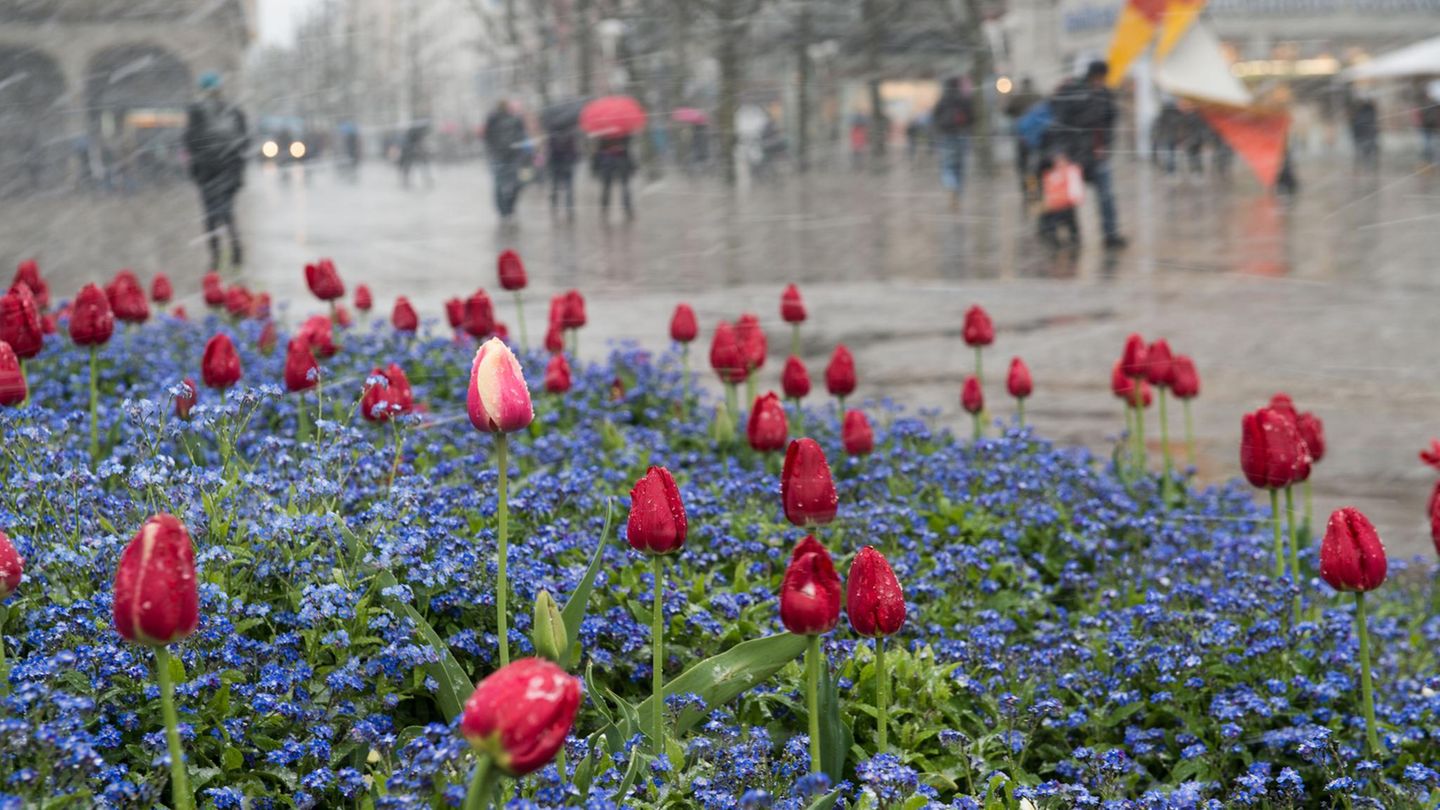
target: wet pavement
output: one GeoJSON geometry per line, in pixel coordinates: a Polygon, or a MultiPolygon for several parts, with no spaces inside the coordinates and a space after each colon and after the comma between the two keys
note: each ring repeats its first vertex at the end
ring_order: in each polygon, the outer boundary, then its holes
{"type": "MultiPolygon", "coordinates": [[[[438,320],[444,298],[483,286],[494,290],[494,254],[509,245],[524,255],[531,277],[530,338],[538,340],[549,293],[575,285],[586,292],[590,314],[583,349],[598,356],[608,340],[632,339],[659,349],[675,301],[692,302],[706,329],[718,319],[754,310],[771,329],[772,360],[760,374],[775,388],[789,338],[778,318],[778,290],[787,281],[800,282],[813,317],[804,330],[803,354],[817,383],[833,343],[844,340],[856,353],[862,398],[886,396],[937,412],[940,421],[968,431],[957,393],[973,357],[959,340],[963,310],[978,301],[994,315],[999,339],[987,356],[987,394],[995,416],[1010,416],[1002,375],[1012,354],[1026,358],[1037,386],[1026,413],[1043,434],[1107,451],[1124,420],[1108,389],[1109,369],[1128,331],[1161,336],[1196,359],[1204,385],[1195,411],[1202,477],[1212,480],[1238,473],[1239,416],[1281,389],[1325,419],[1330,447],[1314,478],[1317,513],[1352,504],[1370,513],[1393,552],[1414,553],[1430,547],[1423,511],[1434,475],[1415,458],[1419,448],[1440,430],[1440,342],[1435,341],[1436,259],[1440,254],[1440,177],[1396,166],[1378,176],[1356,175],[1346,165],[1301,164],[1302,192],[1293,203],[1267,197],[1237,173],[1233,182],[1174,180],[1128,165],[1118,172],[1121,219],[1132,245],[1120,254],[1100,252],[1092,202],[1084,208],[1085,248],[1057,254],[1038,246],[1011,175],[973,181],[959,210],[952,210],[930,170],[899,168],[884,175],[836,173],[751,185],[732,195],[710,179],[672,175],[636,184],[637,220],[628,224],[617,210],[602,225],[593,183],[582,177],[575,223],[552,218],[541,189],[526,189],[518,229],[497,226],[487,173],[478,165],[437,168],[434,187],[401,188],[394,172],[373,164],[353,181],[320,169],[304,177],[271,169],[251,171],[239,210],[249,249],[239,280],[309,307],[300,267],[316,256],[332,256],[347,280],[369,282],[381,311],[400,293],[438,320]]],[[[126,197],[67,194],[0,202],[0,260],[36,255],[61,295],[126,264],[145,277],[159,268],[170,273],[180,294],[195,296],[206,263],[194,190],[181,185],[126,197]]],[[[501,319],[511,320],[511,304],[498,300],[501,319]]]]}

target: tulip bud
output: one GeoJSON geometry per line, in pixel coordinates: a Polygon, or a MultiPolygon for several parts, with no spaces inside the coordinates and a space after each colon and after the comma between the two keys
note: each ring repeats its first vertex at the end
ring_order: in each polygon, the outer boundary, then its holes
{"type": "Polygon", "coordinates": [[[1428,465],[1440,470],[1440,439],[1432,439],[1428,449],[1422,449],[1419,454],[1420,460],[1428,465]]]}
{"type": "Polygon", "coordinates": [[[188,321],[188,313],[183,305],[177,305],[171,309],[171,316],[181,321],[188,321]]]}
{"type": "Polygon", "coordinates": [[[445,307],[448,325],[453,329],[457,330],[461,328],[465,322],[466,306],[465,302],[458,298],[451,298],[445,302],[445,307]]]}
{"type": "Polygon", "coordinates": [[[805,365],[798,357],[791,355],[787,359],[782,372],[782,388],[786,398],[793,399],[800,399],[808,395],[811,389],[811,382],[805,365]]]}
{"type": "Polygon", "coordinates": [[[356,310],[363,313],[369,312],[373,306],[373,297],[370,290],[366,284],[358,284],[355,289],[353,299],[353,304],[356,310]]]}
{"type": "Polygon", "coordinates": [[[202,359],[202,380],[207,387],[222,389],[230,387],[239,381],[242,375],[240,358],[233,343],[226,334],[216,334],[207,342],[202,359]]]}
{"type": "Polygon", "coordinates": [[[577,329],[586,325],[587,319],[584,298],[578,290],[573,289],[565,293],[562,314],[562,326],[566,329],[577,329]]]}
{"type": "Polygon", "coordinates": [[[994,327],[990,317],[986,311],[978,305],[973,305],[965,312],[962,334],[965,343],[972,347],[978,347],[990,345],[994,341],[995,333],[994,327]]]}
{"type": "Polygon", "coordinates": [[[1024,399],[1030,396],[1033,390],[1033,385],[1030,371],[1022,359],[1014,356],[1011,363],[1007,379],[1007,388],[1011,396],[1017,399],[1024,399]]]}
{"type": "Polygon", "coordinates": [[[1323,458],[1326,448],[1323,425],[1322,421],[1311,412],[1305,412],[1298,415],[1296,425],[1303,440],[1312,465],[1319,462],[1323,458]]]}
{"type": "Polygon", "coordinates": [[[369,421],[378,422],[386,422],[397,416],[410,412],[413,408],[413,397],[408,380],[400,367],[392,362],[384,371],[376,367],[370,374],[361,401],[362,416],[369,421]]]}
{"type": "Polygon", "coordinates": [[[1124,400],[1131,407],[1149,407],[1152,401],[1152,393],[1148,381],[1141,379],[1138,389],[1135,379],[1124,375],[1122,361],[1117,361],[1112,368],[1112,391],[1115,396],[1124,400]]]}
{"type": "Polygon", "coordinates": [[[183,392],[175,398],[175,413],[178,418],[189,421],[192,408],[198,401],[198,388],[193,379],[186,377],[182,383],[183,392]]]}
{"type": "Polygon", "coordinates": [[[513,250],[507,249],[499,254],[497,261],[497,269],[500,286],[507,291],[518,291],[524,289],[528,282],[526,271],[518,254],[513,250]]]}
{"type": "Polygon", "coordinates": [[[1368,591],[1376,589],[1386,580],[1387,562],[1384,546],[1370,521],[1357,509],[1346,507],[1335,511],[1329,519],[1320,552],[1320,576],[1338,591],[1368,591]]]}
{"type": "Polygon", "coordinates": [[[398,296],[392,312],[392,325],[395,330],[406,333],[415,333],[418,328],[418,316],[412,305],[405,296],[398,296]]]}
{"type": "Polygon", "coordinates": [[[786,414],[776,393],[770,392],[762,396],[757,397],[750,412],[747,429],[747,435],[750,446],[758,452],[774,452],[786,447],[788,428],[786,414]]]}
{"type": "Polygon", "coordinates": [[[782,474],[782,501],[787,519],[796,526],[807,526],[828,524],[836,517],[838,497],[825,455],[819,444],[811,438],[800,438],[791,442],[787,451],[782,474]]]}
{"type": "Polygon", "coordinates": [[[850,395],[855,389],[857,385],[856,371],[853,357],[849,349],[843,344],[838,344],[835,349],[825,372],[826,385],[829,392],[834,396],[841,397],[850,395]]]}
{"type": "Polygon", "coordinates": [[[1440,555],[1440,481],[1437,481],[1429,500],[1428,509],[1432,542],[1436,549],[1437,555],[1440,555]]]}
{"type": "Polygon", "coordinates": [[[257,338],[256,344],[259,352],[268,357],[274,350],[278,343],[278,333],[273,320],[265,320],[260,333],[257,338]]]}
{"type": "Polygon", "coordinates": [[[495,320],[492,302],[483,289],[475,292],[466,302],[464,327],[466,332],[478,340],[484,339],[494,331],[495,320]]]}
{"type": "Polygon", "coordinates": [[[0,530],[0,601],[2,601],[18,589],[23,577],[24,561],[4,532],[0,530]]]}
{"type": "Polygon", "coordinates": [[[12,284],[12,290],[18,285],[22,284],[28,288],[35,300],[37,307],[41,310],[48,309],[50,302],[50,294],[48,285],[40,275],[37,261],[33,258],[21,261],[17,266],[17,271],[12,284]]]}
{"type": "Polygon", "coordinates": [[[1251,484],[1259,488],[1280,489],[1308,478],[1310,464],[1307,451],[1293,419],[1271,408],[1262,408],[1254,412],[1245,414],[1242,420],[1242,436],[1240,455],[1242,470],[1251,484]]]}
{"type": "Polygon", "coordinates": [[[315,387],[319,378],[319,368],[309,343],[304,337],[297,335],[288,342],[283,376],[287,390],[291,392],[300,392],[315,387]]]}
{"type": "Polygon", "coordinates": [[[28,385],[20,366],[19,358],[7,342],[0,340],[0,406],[14,406],[22,403],[28,398],[28,385]]]}
{"type": "Polygon", "coordinates": [[[106,290],[114,317],[118,320],[128,323],[142,323],[149,319],[149,304],[136,276],[132,271],[126,269],[120,271],[106,290]]]}
{"type": "Polygon", "coordinates": [[[983,392],[979,380],[973,375],[967,375],[963,382],[961,400],[964,410],[973,415],[981,413],[984,408],[983,392]]]}
{"type": "Polygon", "coordinates": [[[1277,412],[1292,420],[1298,420],[1298,412],[1294,406],[1293,399],[1287,394],[1283,392],[1278,392],[1271,397],[1268,407],[1272,410],[1277,412]]]}
{"type": "Polygon", "coordinates": [[[158,273],[152,278],[151,289],[151,300],[157,304],[164,304],[170,302],[173,297],[173,288],[171,283],[167,276],[163,273],[158,273]]]}
{"type": "Polygon", "coordinates": [[[866,415],[861,411],[852,409],[846,412],[842,427],[842,442],[847,453],[851,455],[866,455],[873,452],[875,439],[873,431],[866,415]]]}
{"type": "Polygon", "coordinates": [[[253,297],[243,286],[236,284],[226,290],[225,309],[232,318],[245,318],[249,313],[252,305],[253,297]]]}
{"type": "Polygon", "coordinates": [[[871,546],[866,546],[854,558],[847,577],[847,593],[846,606],[851,625],[858,635],[871,638],[892,635],[899,631],[906,617],[906,608],[903,591],[893,570],[884,556],[871,546]]]}
{"type": "Polygon", "coordinates": [[[670,325],[670,334],[673,341],[680,343],[688,343],[694,341],[698,334],[698,326],[695,311],[687,304],[681,303],[676,306],[670,325]]]}
{"type": "Polygon", "coordinates": [[[511,350],[499,338],[491,338],[479,347],[472,363],[471,377],[467,397],[467,410],[472,424],[480,431],[510,433],[527,427],[533,419],[531,399],[521,367],[511,350]]]}
{"type": "Polygon", "coordinates": [[[537,655],[563,666],[567,664],[568,635],[562,612],[552,596],[547,590],[541,590],[534,605],[532,629],[532,642],[537,655]]]}
{"type": "Polygon", "coordinates": [[[460,723],[461,733],[474,749],[490,757],[499,768],[514,777],[523,776],[541,768],[552,760],[569,734],[581,701],[580,682],[552,662],[539,658],[527,658],[512,662],[481,681],[465,704],[460,723]]]}
{"type": "Polygon", "coordinates": [[[796,324],[804,322],[808,316],[800,292],[794,283],[786,286],[782,293],[781,300],[781,315],[783,320],[788,323],[796,324]]]}
{"type": "Polygon", "coordinates": [[[710,360],[712,367],[723,382],[731,384],[737,384],[745,381],[749,374],[747,359],[735,329],[729,322],[721,321],[717,326],[712,338],[710,353],[710,360]]]}
{"type": "Polygon", "coordinates": [[[43,329],[36,302],[29,288],[22,283],[0,298],[0,341],[7,343],[18,358],[29,359],[35,357],[43,346],[43,329]]]}
{"type": "Polygon", "coordinates": [[[557,353],[552,355],[547,364],[544,379],[544,389],[549,393],[557,394],[567,392],[572,386],[571,369],[563,354],[557,353]]]}
{"type": "Polygon", "coordinates": [[[1137,333],[1132,333],[1127,337],[1121,361],[1121,368],[1124,375],[1133,379],[1145,377],[1147,368],[1147,347],[1142,337],[1137,333]]]}
{"type": "Polygon", "coordinates": [[[687,519],[679,491],[670,472],[664,467],[652,466],[636,483],[631,492],[631,504],[627,527],[627,539],[632,548],[653,555],[662,555],[677,552],[684,546],[687,533],[687,519]]]}
{"type": "Polygon", "coordinates": [[[215,308],[224,304],[225,296],[222,277],[217,273],[213,271],[204,275],[202,282],[203,297],[207,306],[215,308]]]}
{"type": "Polygon", "coordinates": [[[57,333],[58,329],[58,323],[57,316],[53,313],[42,313],[40,317],[42,333],[44,335],[52,335],[57,333]]]}
{"type": "Polygon", "coordinates": [[[768,352],[767,340],[756,316],[750,313],[744,313],[738,320],[735,326],[736,339],[739,344],[748,372],[752,373],[763,366],[768,352]]]}
{"type": "Polygon", "coordinates": [[[1191,399],[1198,395],[1200,388],[1200,381],[1192,359],[1185,355],[1176,355],[1172,362],[1172,377],[1171,388],[1176,397],[1183,399],[1191,399]]]}
{"type": "Polygon", "coordinates": [[[553,355],[557,355],[563,353],[564,349],[564,336],[562,327],[557,323],[551,323],[548,328],[544,340],[544,348],[553,355]]]}
{"type": "Polygon", "coordinates": [[[828,550],[812,536],[806,536],[795,548],[783,578],[780,596],[780,610],[782,622],[788,631],[800,635],[817,635],[829,632],[838,624],[841,602],[841,584],[828,550]]]}
{"type": "Polygon", "coordinates": [[[1168,342],[1162,337],[1153,342],[1146,350],[1146,379],[1153,385],[1160,387],[1169,387],[1174,380],[1174,360],[1168,342]]]}
{"type": "Polygon", "coordinates": [[[338,303],[334,305],[334,322],[337,327],[342,328],[347,328],[351,326],[353,322],[350,314],[347,308],[338,303]]]}
{"type": "Polygon", "coordinates": [[[305,274],[307,285],[312,293],[319,299],[323,301],[332,301],[344,297],[344,286],[332,261],[327,258],[323,258],[314,264],[306,264],[305,269],[305,274]]]}
{"type": "Polygon", "coordinates": [[[69,320],[69,329],[72,341],[79,346],[96,346],[106,344],[113,334],[114,328],[114,318],[106,293],[98,286],[92,283],[84,286],[76,296],[69,320]]]}
{"type": "Polygon", "coordinates": [[[122,553],[114,582],[113,620],[115,629],[125,640],[153,646],[165,646],[189,636],[198,625],[198,592],[191,539],[182,523],[170,514],[159,514],[149,518],[122,553]]]}
{"type": "Polygon", "coordinates": [[[728,415],[724,405],[716,405],[711,423],[710,437],[719,445],[727,446],[735,439],[735,427],[728,415]]]}

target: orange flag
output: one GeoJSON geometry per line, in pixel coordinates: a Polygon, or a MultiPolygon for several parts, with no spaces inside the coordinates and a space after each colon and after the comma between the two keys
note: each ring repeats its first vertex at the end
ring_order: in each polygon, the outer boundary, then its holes
{"type": "Polygon", "coordinates": [[[1273,187],[1283,163],[1290,120],[1288,113],[1281,111],[1264,111],[1237,109],[1206,105],[1201,110],[1207,122],[1235,152],[1239,154],[1266,188],[1273,187]]]}
{"type": "Polygon", "coordinates": [[[1164,15],[1168,0],[1128,0],[1119,15],[1107,58],[1109,68],[1107,82],[1112,88],[1119,85],[1130,65],[1149,45],[1164,15]]]}
{"type": "Polygon", "coordinates": [[[1206,0],[1169,0],[1164,10],[1162,28],[1156,47],[1156,60],[1163,59],[1171,51],[1198,17],[1204,7],[1206,0]]]}

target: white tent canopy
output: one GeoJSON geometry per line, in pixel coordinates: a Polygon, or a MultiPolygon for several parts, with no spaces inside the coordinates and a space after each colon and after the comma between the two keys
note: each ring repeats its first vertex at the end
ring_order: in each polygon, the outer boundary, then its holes
{"type": "Polygon", "coordinates": [[[1221,49],[1220,42],[1209,26],[1202,21],[1192,26],[1160,65],[1155,74],[1156,84],[1164,91],[1174,96],[1235,107],[1247,107],[1252,101],[1250,93],[1232,73],[1221,49]]]}
{"type": "Polygon", "coordinates": [[[1371,61],[1347,69],[1343,75],[1348,80],[1355,80],[1440,75],[1440,37],[1434,37],[1382,55],[1371,61]]]}

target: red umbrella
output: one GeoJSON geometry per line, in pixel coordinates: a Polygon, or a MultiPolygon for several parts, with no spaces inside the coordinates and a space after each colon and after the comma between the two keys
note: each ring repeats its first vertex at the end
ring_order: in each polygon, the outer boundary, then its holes
{"type": "Polygon", "coordinates": [[[709,116],[702,110],[692,107],[679,107],[672,111],[671,119],[678,123],[697,125],[707,125],[709,122],[709,116]]]}
{"type": "Polygon", "coordinates": [[[599,98],[590,102],[582,109],[579,120],[580,128],[589,134],[599,136],[626,135],[643,130],[646,125],[646,112],[639,102],[630,96],[613,95],[599,98]]]}

